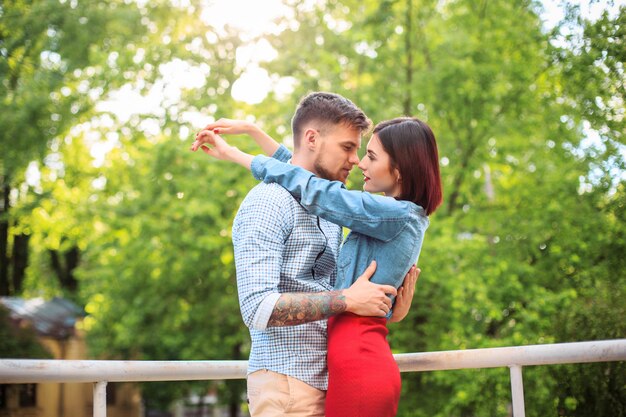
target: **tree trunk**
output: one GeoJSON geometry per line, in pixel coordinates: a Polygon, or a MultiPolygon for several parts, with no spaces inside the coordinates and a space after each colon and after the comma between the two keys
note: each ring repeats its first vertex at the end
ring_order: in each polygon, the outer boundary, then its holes
{"type": "Polygon", "coordinates": [[[452,186],[452,191],[448,199],[448,214],[450,215],[458,208],[458,204],[457,200],[461,197],[461,188],[463,184],[472,158],[479,145],[473,141],[474,136],[471,131],[468,136],[467,141],[469,144],[467,149],[463,155],[459,169],[455,175],[452,186]]]}
{"type": "Polygon", "coordinates": [[[12,263],[12,270],[13,294],[18,294],[22,291],[26,268],[28,264],[28,252],[30,235],[20,234],[13,237],[12,263]]]}
{"type": "Polygon", "coordinates": [[[71,292],[72,293],[76,292],[78,284],[77,280],[73,274],[73,270],[78,266],[80,255],[78,247],[74,246],[63,254],[63,264],[61,261],[60,252],[55,250],[49,250],[50,256],[51,266],[57,277],[62,288],[71,292]]]}
{"type": "Polygon", "coordinates": [[[403,111],[405,116],[411,116],[413,113],[412,97],[413,69],[413,49],[412,45],[413,27],[413,15],[412,8],[413,4],[412,0],[408,0],[407,3],[405,43],[405,50],[407,61],[405,71],[406,81],[405,97],[403,105],[403,111]]]}
{"type": "Polygon", "coordinates": [[[5,296],[10,295],[9,280],[9,275],[8,240],[9,223],[8,214],[10,206],[9,196],[10,192],[10,186],[7,176],[3,176],[1,185],[2,191],[2,203],[0,207],[0,296],[5,296]]]}

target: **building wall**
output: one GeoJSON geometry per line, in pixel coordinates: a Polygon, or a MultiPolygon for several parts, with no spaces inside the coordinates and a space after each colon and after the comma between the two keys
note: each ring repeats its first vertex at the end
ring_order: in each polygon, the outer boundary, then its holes
{"type": "MultiPolygon", "coordinates": [[[[20,407],[19,400],[20,385],[9,385],[7,393],[7,407],[0,410],[0,417],[91,417],[93,413],[93,384],[77,383],[38,383],[36,387],[36,407],[20,407]]],[[[111,388],[115,391],[114,399],[116,403],[108,403],[107,416],[112,417],[140,417],[141,411],[141,397],[138,389],[134,384],[124,383],[113,383],[111,388]]],[[[81,360],[87,358],[86,344],[82,332],[77,331],[76,335],[65,341],[58,340],[51,338],[41,338],[41,342],[50,352],[55,359],[81,360]]]]}

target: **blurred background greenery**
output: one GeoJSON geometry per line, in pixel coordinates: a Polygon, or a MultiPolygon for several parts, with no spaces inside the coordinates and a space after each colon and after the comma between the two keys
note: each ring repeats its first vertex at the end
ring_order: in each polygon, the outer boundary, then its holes
{"type": "MultiPolygon", "coordinates": [[[[218,117],[250,117],[278,139],[290,145],[290,118],[299,97],[313,90],[340,92],[363,108],[374,122],[406,114],[426,119],[437,135],[445,190],[444,206],[433,216],[419,263],[422,271],[411,314],[401,323],[391,327],[390,342],[395,352],[416,352],[620,338],[626,336],[626,265],[625,112],[626,8],[623,2],[560,2],[521,0],[438,0],[219,2],[192,0],[148,1],[4,0],[0,5],[0,295],[66,297],[86,308],[84,325],[93,357],[123,359],[247,359],[250,340],[239,314],[230,230],[237,207],[255,181],[246,171],[187,151],[196,130],[218,117]]],[[[622,363],[524,368],[527,415],[626,417],[626,366],[622,363]]],[[[506,416],[511,402],[507,369],[404,374],[399,417],[506,416]]],[[[161,408],[198,384],[146,384],[143,395],[161,408]]],[[[239,409],[243,381],[220,385],[221,399],[239,409]]],[[[4,336],[0,341],[3,357],[39,355],[4,336]]],[[[258,152],[248,138],[232,138],[239,147],[258,152]]],[[[363,184],[355,169],[348,185],[357,190],[363,184]]]]}

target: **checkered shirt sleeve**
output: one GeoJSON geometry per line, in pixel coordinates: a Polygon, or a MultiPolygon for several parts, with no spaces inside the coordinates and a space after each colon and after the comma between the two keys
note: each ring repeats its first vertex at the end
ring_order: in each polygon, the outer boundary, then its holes
{"type": "Polygon", "coordinates": [[[258,307],[267,296],[278,293],[283,258],[284,242],[290,234],[294,219],[289,207],[282,203],[275,193],[260,193],[258,188],[267,188],[256,186],[241,205],[233,226],[233,241],[235,252],[235,256],[239,297],[241,310],[244,322],[248,327],[253,328],[253,320],[258,307]]]}
{"type": "Polygon", "coordinates": [[[276,184],[261,183],[254,188],[242,203],[233,225],[233,238],[240,307],[244,322],[249,327],[252,341],[248,372],[267,369],[297,378],[319,389],[326,389],[327,383],[326,356],[326,321],[322,320],[296,326],[276,327],[265,327],[257,322],[267,323],[269,316],[262,304],[269,302],[273,306],[281,293],[300,292],[319,292],[332,290],[332,283],[335,279],[337,255],[341,239],[341,228],[306,212],[288,192],[276,184]]]}

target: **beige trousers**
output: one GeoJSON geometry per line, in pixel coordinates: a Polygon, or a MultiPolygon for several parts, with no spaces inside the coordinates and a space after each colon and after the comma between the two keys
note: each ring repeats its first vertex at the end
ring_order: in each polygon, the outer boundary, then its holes
{"type": "Polygon", "coordinates": [[[281,416],[298,417],[324,417],[324,409],[326,392],[315,388],[295,378],[267,370],[259,370],[247,376],[247,390],[251,417],[277,417],[281,416]]]}

